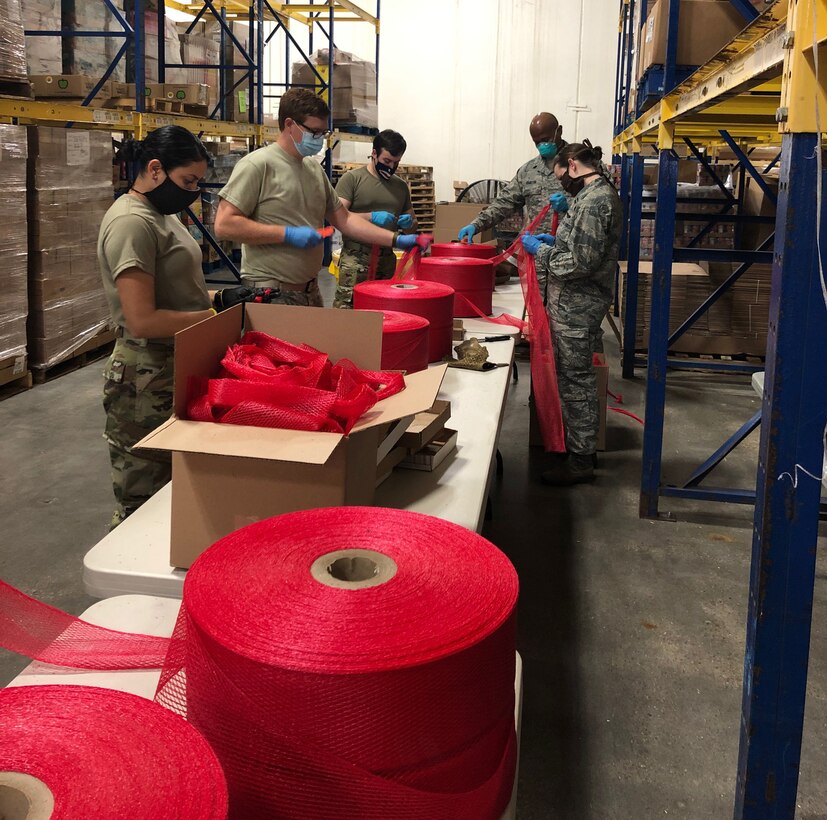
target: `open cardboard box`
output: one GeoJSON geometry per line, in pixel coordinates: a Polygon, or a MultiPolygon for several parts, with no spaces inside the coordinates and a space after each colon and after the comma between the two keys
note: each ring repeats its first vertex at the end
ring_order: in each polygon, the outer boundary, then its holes
{"type": "Polygon", "coordinates": [[[361,418],[349,435],[206,423],[185,420],[190,378],[217,376],[224,353],[245,331],[262,331],[293,343],[306,343],[328,354],[333,362],[346,357],[363,369],[380,370],[382,325],[382,313],[274,305],[250,304],[233,308],[176,334],[174,410],[171,418],[135,446],[173,452],[171,566],[189,567],[197,556],[217,540],[247,524],[295,510],[344,505],[369,505],[373,502],[381,435],[399,435],[414,415],[433,406],[447,366],[435,367],[406,376],[406,390],[378,403],[361,418]]]}

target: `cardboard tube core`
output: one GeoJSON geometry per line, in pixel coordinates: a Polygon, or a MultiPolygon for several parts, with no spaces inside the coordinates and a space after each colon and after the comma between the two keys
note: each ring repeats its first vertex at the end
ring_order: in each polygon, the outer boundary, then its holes
{"type": "Polygon", "coordinates": [[[401,284],[396,284],[392,285],[392,287],[400,289],[417,289],[417,285],[409,284],[403,284],[399,283],[401,284]]]}
{"type": "Polygon", "coordinates": [[[315,580],[328,586],[341,589],[363,589],[377,586],[387,582],[396,574],[398,568],[396,563],[392,558],[376,551],[364,549],[350,549],[329,552],[316,559],[311,566],[310,571],[315,580]]]}
{"type": "Polygon", "coordinates": [[[8,771],[0,771],[0,817],[4,820],[49,820],[54,810],[54,797],[50,789],[42,780],[25,773],[8,771]]]}

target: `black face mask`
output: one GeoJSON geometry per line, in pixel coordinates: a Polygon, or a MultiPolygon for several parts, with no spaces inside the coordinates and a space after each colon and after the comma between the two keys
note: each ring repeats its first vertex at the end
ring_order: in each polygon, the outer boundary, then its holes
{"type": "Polygon", "coordinates": [[[194,203],[201,195],[201,190],[190,191],[179,186],[167,175],[166,179],[156,188],[148,192],[141,192],[154,207],[161,213],[165,215],[170,215],[178,213],[184,210],[194,203]]]}
{"type": "Polygon", "coordinates": [[[376,170],[380,177],[388,181],[395,173],[395,169],[391,166],[386,165],[377,161],[379,160],[374,160],[376,170]]]}
{"type": "Polygon", "coordinates": [[[560,181],[562,187],[570,196],[576,196],[583,188],[585,184],[584,180],[590,177],[598,175],[600,173],[595,171],[576,177],[571,177],[568,171],[566,171],[560,181]]]}

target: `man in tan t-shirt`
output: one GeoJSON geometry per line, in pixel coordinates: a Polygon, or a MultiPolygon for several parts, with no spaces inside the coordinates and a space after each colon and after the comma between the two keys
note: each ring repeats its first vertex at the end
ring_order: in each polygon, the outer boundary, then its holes
{"type": "MultiPolygon", "coordinates": [[[[407,147],[403,136],[394,130],[384,130],[374,138],[371,158],[366,166],[346,172],[337,183],[336,192],[343,204],[360,216],[381,227],[409,232],[415,230],[416,222],[410,191],[406,182],[395,175],[407,147]]],[[[354,285],[367,279],[373,251],[371,246],[347,238],[343,244],[339,265],[339,278],[334,305],[338,308],[352,308],[354,285]]],[[[392,249],[382,248],[375,259],[377,279],[390,279],[395,271],[396,259],[392,249]]]]}
{"type": "Polygon", "coordinates": [[[252,152],[236,165],[229,181],[219,194],[221,199],[214,224],[217,237],[242,243],[242,283],[252,287],[267,287],[275,289],[272,302],[323,306],[316,278],[321,267],[323,254],[321,228],[326,220],[347,236],[368,244],[409,249],[417,245],[427,250],[429,239],[383,229],[353,214],[340,202],[315,155],[324,148],[330,112],[326,103],[308,89],[292,88],[282,96],[279,108],[280,135],[276,143],[252,152]]]}

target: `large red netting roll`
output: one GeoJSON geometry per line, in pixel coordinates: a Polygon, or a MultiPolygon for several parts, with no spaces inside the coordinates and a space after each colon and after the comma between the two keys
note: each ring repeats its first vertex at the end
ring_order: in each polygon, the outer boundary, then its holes
{"type": "Polygon", "coordinates": [[[383,371],[401,370],[411,374],[427,368],[429,355],[429,321],[421,316],[395,311],[383,311],[383,326],[381,367],[383,371]]]}
{"type": "Polygon", "coordinates": [[[435,243],[430,246],[430,252],[432,257],[456,257],[480,259],[493,259],[497,254],[497,250],[495,246],[484,244],[476,244],[461,242],[453,242],[449,243],[435,243]]]}
{"type": "Polygon", "coordinates": [[[354,288],[354,309],[361,309],[387,311],[397,311],[420,316],[429,321],[429,362],[440,361],[451,353],[453,320],[453,308],[454,292],[452,288],[435,282],[415,281],[397,281],[368,281],[357,284],[354,288]]]}
{"type": "Polygon", "coordinates": [[[492,313],[492,297],[495,281],[495,267],[489,260],[441,256],[423,258],[420,262],[417,273],[417,280],[439,282],[453,288],[455,292],[453,311],[453,317],[466,317],[479,315],[473,310],[473,305],[486,316],[492,313]]]}
{"type": "Polygon", "coordinates": [[[459,526],[429,516],[390,509],[349,507],[292,513],[246,527],[217,542],[196,561],[185,579],[182,609],[158,691],[158,700],[183,713],[209,740],[228,774],[231,818],[267,817],[321,820],[497,820],[510,800],[516,761],[514,703],[516,574],[508,559],[485,539],[459,526]]]}
{"type": "Polygon", "coordinates": [[[227,792],[225,779],[217,758],[203,737],[179,716],[144,698],[114,690],[69,685],[12,687],[0,692],[0,817],[30,816],[25,809],[20,816],[13,811],[14,801],[36,807],[53,820],[86,820],[110,818],[205,820],[224,820],[227,815],[227,792]]]}

